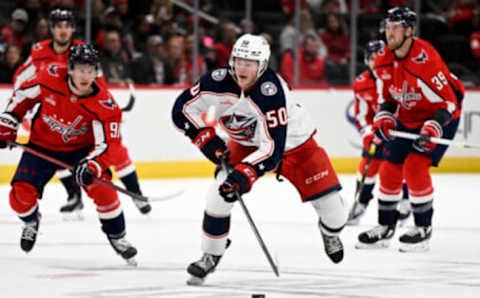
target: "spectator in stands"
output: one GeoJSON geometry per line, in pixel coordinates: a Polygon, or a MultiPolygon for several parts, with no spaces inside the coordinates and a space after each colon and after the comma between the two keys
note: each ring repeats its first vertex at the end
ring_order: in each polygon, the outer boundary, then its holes
{"type": "Polygon", "coordinates": [[[29,17],[26,11],[21,8],[16,8],[11,15],[11,21],[8,25],[4,26],[1,30],[1,34],[3,35],[3,39],[9,44],[13,44],[20,48],[26,43],[26,37],[25,32],[26,24],[28,23],[29,17]]]}
{"type": "Polygon", "coordinates": [[[129,1],[127,0],[114,0],[113,3],[116,11],[117,11],[121,21],[122,25],[129,30],[130,30],[133,25],[134,18],[133,17],[129,10],[129,1]]]}
{"type": "Polygon", "coordinates": [[[172,67],[174,75],[174,84],[179,85],[184,85],[187,81],[186,65],[186,61],[184,51],[184,38],[179,36],[171,37],[168,43],[168,57],[171,63],[172,63],[172,67]]]}
{"type": "Polygon", "coordinates": [[[474,32],[470,37],[470,46],[473,58],[474,58],[475,65],[477,68],[480,67],[480,32],[474,32]]]}
{"type": "Polygon", "coordinates": [[[222,22],[217,25],[220,31],[220,38],[218,43],[217,41],[214,45],[216,52],[218,67],[223,67],[228,65],[228,61],[233,47],[233,45],[237,38],[237,33],[238,29],[233,22],[222,22]]]}
{"type": "Polygon", "coordinates": [[[327,57],[327,65],[330,71],[326,72],[327,78],[331,84],[348,85],[349,70],[348,63],[351,55],[349,38],[347,34],[346,24],[342,21],[338,15],[333,13],[326,15],[326,26],[324,30],[320,30],[319,36],[327,47],[328,54],[327,57]]]}
{"type": "Polygon", "coordinates": [[[133,33],[133,43],[136,51],[141,53],[145,52],[146,48],[146,44],[148,39],[152,32],[153,23],[153,17],[150,15],[142,15],[138,16],[134,25],[133,33]]]}
{"type": "Polygon", "coordinates": [[[340,18],[337,14],[328,14],[326,17],[326,26],[325,30],[321,30],[319,34],[320,37],[326,46],[328,52],[327,59],[341,65],[346,65],[350,58],[350,42],[347,33],[346,25],[340,18]]]}
{"type": "MultiPolygon", "coordinates": [[[[319,39],[316,34],[307,34],[304,39],[303,44],[299,52],[299,80],[298,85],[319,86],[326,86],[326,79],[324,75],[324,60],[318,55],[319,39]]],[[[294,51],[287,51],[283,57],[281,65],[281,75],[290,85],[294,85],[294,51]]]]}
{"type": "Polygon", "coordinates": [[[166,57],[165,49],[163,47],[163,39],[158,35],[151,35],[147,41],[147,51],[139,58],[132,63],[131,71],[134,82],[138,84],[161,85],[170,85],[174,83],[174,79],[172,67],[169,61],[166,57]]]}
{"type": "Polygon", "coordinates": [[[21,53],[22,61],[26,60],[27,58],[30,54],[31,46],[35,43],[46,39],[49,38],[48,23],[48,19],[44,17],[40,17],[37,21],[33,33],[28,37],[28,41],[26,42],[22,48],[21,53]]]}
{"type": "Polygon", "coordinates": [[[100,61],[101,61],[102,69],[107,83],[117,85],[123,85],[127,84],[130,80],[130,73],[128,65],[128,55],[122,48],[119,32],[115,30],[111,30],[106,32],[104,37],[103,44],[103,49],[100,61]]]}
{"type": "MultiPolygon", "coordinates": [[[[300,11],[300,32],[297,32],[294,22],[294,18],[284,27],[280,36],[280,46],[282,55],[287,51],[295,49],[295,40],[298,36],[299,40],[299,44],[303,43],[304,35],[311,34],[315,34],[315,31],[312,20],[312,14],[307,10],[305,9],[300,11]]],[[[321,40],[319,40],[319,50],[318,54],[321,58],[325,58],[327,54],[327,49],[321,40]]]]}
{"type": "Polygon", "coordinates": [[[13,44],[9,44],[6,49],[6,52],[3,59],[0,63],[0,83],[4,83],[11,84],[12,82],[13,75],[16,69],[21,63],[21,49],[13,44]]]}
{"type": "Polygon", "coordinates": [[[192,84],[197,81],[200,77],[202,75],[206,72],[206,65],[204,60],[200,53],[198,53],[195,59],[195,63],[197,63],[197,67],[198,71],[197,77],[194,77],[194,71],[193,73],[194,64],[193,60],[194,40],[195,42],[194,35],[190,34],[185,37],[184,44],[184,49],[186,66],[186,81],[182,83],[187,85],[192,84]]]}

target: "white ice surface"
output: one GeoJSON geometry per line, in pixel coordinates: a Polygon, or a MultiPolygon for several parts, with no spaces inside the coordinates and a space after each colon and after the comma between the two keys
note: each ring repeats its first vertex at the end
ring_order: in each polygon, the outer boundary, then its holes
{"type": "MultiPolygon", "coordinates": [[[[398,238],[408,227],[398,229],[389,249],[381,250],[356,250],[354,246],[359,233],[375,225],[377,218],[377,204],[373,200],[360,226],[345,228],[342,233],[345,249],[345,260],[339,264],[332,264],[324,253],[315,213],[310,204],[301,204],[295,189],[288,182],[278,183],[271,177],[262,178],[256,184],[251,194],[245,196],[245,201],[267,245],[280,267],[280,279],[273,274],[239,206],[234,207],[230,237],[233,241],[217,269],[202,287],[187,286],[185,282],[187,278],[186,267],[201,256],[200,237],[204,199],[209,179],[184,180],[147,180],[141,182],[144,193],[159,196],[185,189],[184,194],[168,201],[154,203],[151,215],[143,216],[138,212],[129,198],[121,196],[127,223],[127,239],[138,248],[138,268],[128,267],[109,245],[101,230],[93,204],[89,199],[85,199],[84,220],[80,222],[64,221],[58,210],[65,201],[66,195],[60,184],[49,184],[39,205],[43,216],[36,245],[28,255],[18,247],[22,225],[8,205],[9,185],[0,185],[0,297],[237,297],[249,297],[253,294],[264,294],[268,297],[397,297],[401,298],[426,297],[480,297],[480,198],[478,191],[480,184],[480,175],[434,175],[435,197],[434,227],[430,252],[407,254],[398,252],[398,238]]],[[[344,188],[342,194],[350,206],[354,191],[354,176],[340,176],[344,188]]]]}

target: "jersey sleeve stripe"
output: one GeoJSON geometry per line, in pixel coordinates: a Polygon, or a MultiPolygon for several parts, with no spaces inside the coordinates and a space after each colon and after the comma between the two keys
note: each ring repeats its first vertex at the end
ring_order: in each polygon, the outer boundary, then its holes
{"type": "Polygon", "coordinates": [[[16,79],[14,85],[14,90],[16,90],[26,81],[34,76],[36,71],[36,68],[34,64],[31,64],[27,67],[16,76],[16,79]]]}
{"type": "Polygon", "coordinates": [[[29,98],[32,99],[40,95],[41,91],[40,86],[38,85],[32,85],[34,86],[28,88],[17,90],[15,92],[7,106],[6,111],[7,112],[13,112],[13,110],[25,100],[29,98]]]}
{"type": "Polygon", "coordinates": [[[94,150],[89,153],[87,157],[89,159],[93,159],[98,157],[108,150],[108,146],[106,142],[105,133],[103,127],[102,122],[93,119],[92,123],[92,127],[95,143],[95,145],[94,150]]]}

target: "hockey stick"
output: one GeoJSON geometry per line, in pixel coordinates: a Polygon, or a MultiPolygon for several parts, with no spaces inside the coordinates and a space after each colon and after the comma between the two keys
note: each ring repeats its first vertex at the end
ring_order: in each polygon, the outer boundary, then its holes
{"type": "MultiPolygon", "coordinates": [[[[242,198],[238,192],[235,192],[236,199],[238,200],[253,231],[263,251],[266,256],[269,263],[273,271],[278,278],[279,276],[279,272],[278,268],[270,254],[267,247],[256,226],[244,202],[242,198]]],[[[225,159],[221,159],[221,167],[228,175],[231,171],[229,168],[225,159]]]]}
{"type": "MultiPolygon", "coordinates": [[[[70,165],[52,157],[21,144],[17,143],[10,143],[13,147],[18,147],[29,153],[48,161],[59,166],[69,170],[73,172],[73,166],[70,165]]],[[[108,181],[101,178],[94,177],[95,181],[96,181],[106,186],[114,189],[120,192],[133,198],[141,201],[148,202],[148,198],[136,193],[131,192],[112,183],[108,181]]]]}
{"type": "MultiPolygon", "coordinates": [[[[355,202],[359,202],[360,196],[363,190],[365,183],[366,177],[368,173],[370,166],[371,162],[376,151],[376,145],[373,143],[371,143],[370,147],[367,153],[367,160],[364,168],[362,174],[357,191],[355,195],[355,202]]],[[[351,220],[353,216],[353,210],[351,210],[351,215],[350,213],[347,220],[351,220]]]]}
{"type": "Polygon", "coordinates": [[[157,202],[164,201],[172,199],[181,195],[185,192],[182,188],[181,190],[179,190],[170,194],[167,194],[163,196],[151,197],[149,195],[149,202],[157,202]]]}
{"type": "Polygon", "coordinates": [[[129,90],[130,92],[129,101],[126,106],[121,109],[123,113],[124,112],[128,112],[132,110],[136,100],[135,91],[133,83],[129,83],[129,90]]]}
{"type": "MultiPolygon", "coordinates": [[[[478,144],[470,144],[462,142],[456,142],[448,139],[433,137],[425,136],[427,137],[423,136],[427,142],[430,142],[442,145],[453,146],[460,147],[461,148],[480,149],[480,145],[478,144]]],[[[391,131],[389,131],[392,136],[398,137],[406,139],[415,140],[421,137],[420,135],[412,133],[407,132],[390,130],[391,131]]]]}

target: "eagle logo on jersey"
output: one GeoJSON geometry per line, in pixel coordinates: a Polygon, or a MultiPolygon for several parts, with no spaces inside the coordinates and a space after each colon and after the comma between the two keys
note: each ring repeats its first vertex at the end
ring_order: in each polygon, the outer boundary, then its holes
{"type": "Polygon", "coordinates": [[[32,46],[32,48],[33,50],[38,51],[42,49],[42,47],[40,43],[38,42],[36,43],[32,46]]]}
{"type": "Polygon", "coordinates": [[[50,117],[46,115],[42,115],[42,120],[49,126],[52,131],[57,132],[61,135],[62,139],[65,143],[69,142],[71,140],[76,139],[76,136],[79,135],[86,134],[88,130],[85,123],[82,124],[80,128],[76,129],[75,128],[81,121],[83,118],[82,116],[78,116],[74,121],[74,122],[69,125],[50,117]]]}
{"type": "Polygon", "coordinates": [[[274,83],[269,81],[265,82],[261,85],[261,93],[266,96],[271,96],[275,95],[278,91],[278,90],[274,83]]]}
{"type": "Polygon", "coordinates": [[[47,67],[47,69],[48,73],[53,76],[58,77],[59,75],[57,71],[57,70],[59,67],[60,66],[56,64],[52,64],[47,67]]]}
{"type": "Polygon", "coordinates": [[[109,109],[113,109],[112,110],[117,106],[115,102],[114,102],[112,98],[108,98],[108,99],[100,101],[99,102],[101,105],[109,109]]]}
{"type": "Polygon", "coordinates": [[[413,87],[410,88],[410,93],[408,90],[408,85],[406,81],[404,81],[403,85],[401,90],[393,85],[390,86],[389,91],[391,95],[396,101],[400,102],[401,105],[407,109],[410,109],[417,104],[415,101],[417,101],[421,100],[421,94],[415,92],[413,87]]]}
{"type": "Polygon", "coordinates": [[[222,81],[225,77],[227,73],[227,70],[225,69],[216,69],[218,70],[214,70],[211,75],[212,79],[219,82],[220,81],[222,81]]]}
{"type": "Polygon", "coordinates": [[[413,62],[419,64],[425,64],[428,59],[428,57],[425,51],[422,49],[421,53],[417,56],[413,58],[412,59],[413,62]]]}
{"type": "Polygon", "coordinates": [[[257,125],[257,120],[253,117],[248,117],[243,115],[239,115],[234,113],[231,115],[224,116],[220,118],[220,122],[225,129],[228,134],[232,139],[240,141],[247,141],[253,138],[255,134],[255,130],[257,125]]]}

